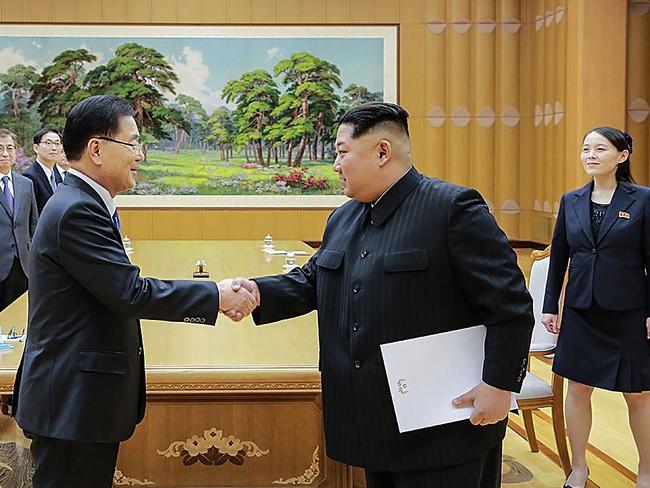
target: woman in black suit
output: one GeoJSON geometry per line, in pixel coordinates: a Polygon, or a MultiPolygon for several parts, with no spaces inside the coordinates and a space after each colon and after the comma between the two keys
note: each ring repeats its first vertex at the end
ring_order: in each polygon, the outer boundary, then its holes
{"type": "Polygon", "coordinates": [[[552,371],[569,380],[566,404],[566,420],[572,453],[572,471],[564,487],[583,488],[587,480],[586,449],[592,421],[591,398],[594,387],[623,392],[628,405],[629,421],[639,453],[638,488],[650,488],[650,276],[650,189],[635,184],[630,171],[630,155],[633,149],[630,135],[612,127],[600,127],[588,132],[583,141],[581,158],[585,173],[592,178],[587,185],[562,196],[551,248],[551,258],[545,296],[542,321],[549,332],[560,333],[552,371]],[[569,276],[565,294],[561,331],[558,319],[558,303],[568,263],[569,276]]]}

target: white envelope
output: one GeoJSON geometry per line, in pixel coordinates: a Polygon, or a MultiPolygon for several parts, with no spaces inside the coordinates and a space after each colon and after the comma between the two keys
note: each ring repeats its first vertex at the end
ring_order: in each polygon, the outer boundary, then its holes
{"type": "MultiPolygon", "coordinates": [[[[486,327],[481,325],[463,329],[380,345],[400,433],[467,419],[472,415],[473,407],[456,408],[451,401],[471,389],[482,381],[486,327]]],[[[517,409],[514,393],[512,397],[511,409],[517,409]]]]}

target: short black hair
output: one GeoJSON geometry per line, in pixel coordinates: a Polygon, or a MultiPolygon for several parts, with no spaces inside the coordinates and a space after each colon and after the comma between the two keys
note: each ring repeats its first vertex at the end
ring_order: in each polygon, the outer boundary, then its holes
{"type": "Polygon", "coordinates": [[[35,133],[33,137],[33,143],[35,144],[39,144],[42,140],[43,136],[47,134],[48,133],[53,133],[57,135],[61,138],[61,134],[59,130],[54,128],[48,127],[44,127],[46,128],[42,128],[35,133]]]}
{"type": "Polygon", "coordinates": [[[350,110],[344,114],[340,121],[340,125],[349,124],[353,126],[352,137],[357,138],[365,134],[375,127],[381,124],[389,124],[394,125],[402,129],[407,136],[409,136],[408,121],[409,113],[402,107],[396,104],[384,102],[373,102],[360,105],[350,110]]]}
{"type": "Polygon", "coordinates": [[[79,160],[90,139],[97,136],[113,136],[119,131],[119,121],[122,117],[129,116],[133,117],[134,113],[131,104],[126,100],[120,97],[103,95],[99,95],[86,98],[73,107],[68,114],[64,130],[63,147],[68,160],[79,160]]]}

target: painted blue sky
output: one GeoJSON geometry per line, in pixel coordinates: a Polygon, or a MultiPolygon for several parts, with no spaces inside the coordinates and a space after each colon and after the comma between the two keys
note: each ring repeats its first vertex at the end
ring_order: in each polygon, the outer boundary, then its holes
{"type": "Polygon", "coordinates": [[[273,73],[273,69],[277,62],[297,52],[306,51],[339,67],[344,88],[351,83],[363,85],[373,92],[383,91],[383,39],[376,38],[175,38],[79,37],[0,37],[0,73],[4,72],[11,66],[19,63],[33,65],[39,70],[51,62],[54,56],[63,50],[85,48],[98,56],[98,64],[104,64],[110,59],[118,46],[127,42],[135,42],[155,49],[167,57],[181,80],[177,88],[177,93],[183,93],[197,98],[209,112],[225,104],[221,98],[221,92],[227,81],[239,78],[242,73],[261,68],[273,73]]]}

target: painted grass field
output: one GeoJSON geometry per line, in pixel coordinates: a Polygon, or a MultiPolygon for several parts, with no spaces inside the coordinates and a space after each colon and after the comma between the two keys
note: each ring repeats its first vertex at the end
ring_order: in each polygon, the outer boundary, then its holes
{"type": "Polygon", "coordinates": [[[338,175],[332,170],[332,162],[311,162],[303,160],[305,168],[288,168],[283,164],[263,167],[246,163],[245,157],[236,157],[227,163],[221,160],[219,151],[186,150],[178,153],[149,150],[146,161],[141,162],[137,177],[138,185],[130,194],[163,195],[300,195],[329,195],[342,193],[338,175]],[[296,171],[300,172],[291,176],[296,171]]]}

